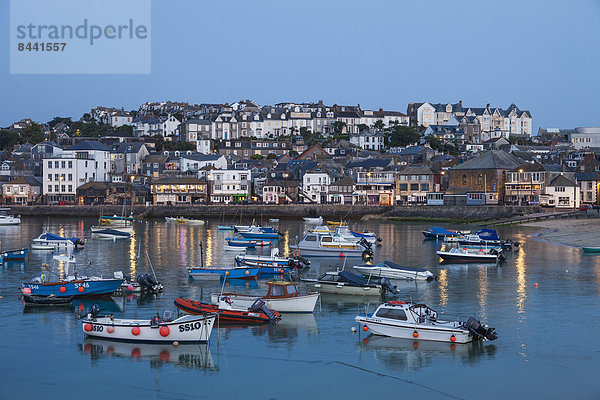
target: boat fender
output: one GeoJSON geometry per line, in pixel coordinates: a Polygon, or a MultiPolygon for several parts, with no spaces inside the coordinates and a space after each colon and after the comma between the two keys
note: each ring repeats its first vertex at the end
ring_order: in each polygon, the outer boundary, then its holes
{"type": "Polygon", "coordinates": [[[166,337],[170,334],[170,330],[168,326],[162,326],[159,331],[159,332],[162,337],[166,337]]]}
{"type": "Polygon", "coordinates": [[[137,326],[136,326],[131,329],[131,333],[135,336],[139,335],[141,331],[139,327],[137,326]]]}

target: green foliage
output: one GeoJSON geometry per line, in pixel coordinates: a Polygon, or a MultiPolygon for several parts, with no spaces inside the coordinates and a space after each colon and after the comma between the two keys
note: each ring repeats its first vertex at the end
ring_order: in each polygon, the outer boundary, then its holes
{"type": "Polygon", "coordinates": [[[28,142],[33,144],[37,144],[45,139],[40,125],[36,123],[32,123],[32,124],[23,128],[21,134],[22,142],[28,142]]]}
{"type": "Polygon", "coordinates": [[[162,135],[157,134],[152,137],[155,139],[155,147],[156,151],[161,152],[163,151],[164,143],[164,139],[162,135]]]}
{"type": "Polygon", "coordinates": [[[260,154],[252,154],[254,155],[250,156],[250,159],[258,160],[262,160],[263,158],[264,157],[260,154]]]}
{"type": "Polygon", "coordinates": [[[393,147],[400,146],[407,146],[414,143],[419,142],[420,138],[420,134],[413,129],[406,126],[397,125],[390,127],[385,131],[388,133],[388,145],[393,147]]]}
{"type": "Polygon", "coordinates": [[[0,129],[0,150],[4,150],[8,151],[12,150],[13,147],[21,142],[21,138],[18,132],[4,129],[0,129]]]}
{"type": "Polygon", "coordinates": [[[380,130],[384,129],[384,124],[383,120],[379,119],[374,124],[374,128],[380,130]]]}
{"type": "Polygon", "coordinates": [[[267,157],[267,159],[276,159],[279,157],[274,153],[269,153],[267,157]]]}
{"type": "Polygon", "coordinates": [[[456,145],[452,143],[443,143],[438,139],[432,135],[428,135],[425,139],[432,149],[442,153],[448,153],[452,155],[458,155],[459,151],[456,145]]]}
{"type": "Polygon", "coordinates": [[[295,150],[291,150],[290,152],[289,150],[288,156],[289,154],[290,158],[294,158],[299,156],[299,153],[296,151],[295,150]]]}
{"type": "Polygon", "coordinates": [[[361,124],[363,123],[359,124],[358,123],[358,127],[357,125],[359,132],[361,132],[362,134],[362,132],[370,130],[369,129],[369,128],[367,124],[361,124]]]}
{"type": "Polygon", "coordinates": [[[335,135],[341,135],[344,129],[347,125],[345,122],[341,121],[336,121],[332,123],[335,135]]]}
{"type": "Polygon", "coordinates": [[[70,117],[54,117],[53,120],[48,123],[48,125],[50,128],[54,128],[57,124],[61,123],[61,122],[69,126],[72,124],[72,121],[70,117]]]}
{"type": "Polygon", "coordinates": [[[510,144],[521,145],[534,145],[535,143],[529,139],[524,138],[520,137],[517,137],[510,135],[508,140],[510,144]]]}
{"type": "MultiPolygon", "coordinates": [[[[196,149],[195,145],[193,143],[187,142],[180,142],[164,141],[164,139],[163,138],[162,149],[170,151],[195,151],[196,149]]],[[[161,135],[157,135],[154,137],[159,136],[161,135]]]]}

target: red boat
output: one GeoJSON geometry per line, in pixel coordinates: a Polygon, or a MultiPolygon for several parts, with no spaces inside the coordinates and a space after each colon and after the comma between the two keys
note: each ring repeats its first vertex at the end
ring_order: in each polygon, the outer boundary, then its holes
{"type": "Polygon", "coordinates": [[[217,313],[219,316],[219,320],[223,323],[265,323],[279,320],[281,316],[278,312],[267,308],[263,300],[257,299],[249,309],[238,308],[232,306],[230,301],[227,296],[221,296],[218,305],[200,302],[185,298],[178,298],[174,300],[175,306],[187,314],[194,314],[217,313]]]}

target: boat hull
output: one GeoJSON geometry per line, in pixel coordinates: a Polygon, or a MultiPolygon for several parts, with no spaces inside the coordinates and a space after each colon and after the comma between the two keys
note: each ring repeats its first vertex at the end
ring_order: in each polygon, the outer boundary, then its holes
{"type": "Polygon", "coordinates": [[[268,299],[258,296],[246,295],[242,295],[234,293],[223,293],[222,295],[218,294],[211,294],[211,303],[218,304],[219,296],[227,296],[232,302],[232,306],[242,308],[249,308],[257,298],[261,298],[269,309],[277,311],[281,313],[311,313],[313,312],[319,297],[319,293],[313,293],[292,297],[268,299]]]}
{"type": "Polygon", "coordinates": [[[21,289],[24,294],[29,294],[35,296],[48,296],[53,295],[58,297],[104,295],[108,295],[113,293],[119,289],[124,279],[99,279],[97,280],[82,280],[55,282],[35,283],[23,283],[21,289]],[[27,287],[31,292],[27,293],[27,287]]]}
{"type": "Polygon", "coordinates": [[[364,250],[363,248],[355,249],[359,246],[355,246],[349,247],[350,246],[328,247],[312,248],[306,247],[290,246],[291,249],[298,249],[302,256],[315,257],[361,257],[364,250]]]}
{"type": "Polygon", "coordinates": [[[270,239],[272,240],[280,238],[279,237],[278,233],[266,232],[258,233],[254,232],[239,232],[242,237],[249,239],[270,239]]]}
{"type": "Polygon", "coordinates": [[[208,313],[217,313],[219,316],[219,323],[234,323],[257,324],[268,323],[271,321],[267,315],[261,312],[257,312],[246,310],[231,310],[221,309],[216,305],[199,302],[184,298],[178,298],[174,300],[174,305],[186,314],[196,315],[200,315],[208,313]]]}
{"type": "Polygon", "coordinates": [[[229,279],[256,279],[259,271],[259,267],[235,268],[214,269],[212,268],[203,268],[189,267],[188,272],[189,276],[193,278],[205,276],[206,274],[210,274],[229,279]]]}
{"type": "Polygon", "coordinates": [[[436,341],[440,342],[461,343],[468,343],[473,341],[473,337],[469,335],[469,331],[458,329],[437,329],[431,326],[423,326],[416,324],[408,324],[402,325],[398,324],[394,324],[364,316],[357,316],[354,321],[367,326],[367,332],[377,335],[416,340],[436,341]],[[454,335],[455,339],[453,342],[451,338],[454,335]],[[413,335],[417,331],[417,338],[413,335]]]}
{"type": "Polygon", "coordinates": [[[92,233],[95,233],[108,230],[112,230],[129,234],[133,234],[133,226],[129,225],[130,226],[92,226],[90,229],[92,233]]]}
{"type": "Polygon", "coordinates": [[[454,253],[444,252],[438,251],[437,253],[444,261],[462,263],[495,263],[498,261],[498,257],[496,255],[466,254],[454,253]]]}
{"type": "Polygon", "coordinates": [[[314,288],[318,291],[322,293],[345,295],[370,296],[374,296],[381,297],[381,288],[375,285],[366,287],[356,286],[350,285],[343,282],[339,282],[327,283],[319,282],[313,284],[314,288]]]}
{"type": "Polygon", "coordinates": [[[433,275],[428,271],[420,271],[416,270],[412,271],[410,269],[404,270],[392,268],[379,267],[375,266],[371,267],[359,266],[355,266],[352,268],[366,276],[377,277],[379,278],[384,277],[392,279],[415,280],[429,280],[433,279],[433,275]]]}
{"type": "Polygon", "coordinates": [[[0,257],[4,260],[19,260],[24,259],[26,258],[28,253],[28,249],[18,249],[20,250],[15,250],[7,251],[0,253],[0,257]]]}
{"type": "Polygon", "coordinates": [[[600,253],[600,247],[582,247],[583,252],[588,253],[600,253]]]}
{"type": "MultiPolygon", "coordinates": [[[[216,317],[214,314],[196,316],[190,315],[184,316],[170,322],[163,322],[154,326],[150,324],[150,320],[137,320],[115,319],[111,317],[86,318],[82,320],[82,330],[89,337],[117,340],[140,342],[205,342],[209,340],[214,324],[216,317]],[[168,327],[168,332],[166,336],[161,335],[161,328],[168,327]],[[134,328],[139,328],[139,334],[134,334],[134,328]]],[[[166,330],[162,330],[164,335],[166,330]]]]}

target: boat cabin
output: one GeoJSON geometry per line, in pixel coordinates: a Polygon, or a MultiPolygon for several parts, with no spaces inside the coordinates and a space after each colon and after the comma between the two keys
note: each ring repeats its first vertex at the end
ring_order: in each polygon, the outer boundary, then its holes
{"type": "Polygon", "coordinates": [[[267,299],[282,298],[293,297],[297,297],[299,294],[298,288],[296,283],[289,281],[267,281],[268,289],[267,295],[263,298],[267,299]]]}
{"type": "Polygon", "coordinates": [[[373,317],[383,318],[404,321],[421,324],[429,322],[429,323],[437,320],[438,316],[437,312],[433,310],[425,304],[407,304],[401,301],[390,301],[380,305],[373,315],[373,317]]]}

